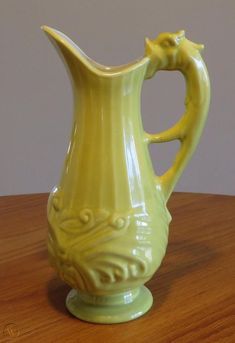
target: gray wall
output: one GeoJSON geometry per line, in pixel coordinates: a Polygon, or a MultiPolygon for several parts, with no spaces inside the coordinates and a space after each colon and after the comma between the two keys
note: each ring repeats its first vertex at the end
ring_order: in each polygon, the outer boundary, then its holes
{"type": "MultiPolygon", "coordinates": [[[[40,29],[41,24],[46,24],[62,31],[74,40],[90,57],[103,64],[121,64],[126,63],[144,54],[144,36],[154,38],[159,32],[185,29],[187,37],[196,42],[205,44],[204,58],[208,67],[212,85],[212,99],[208,121],[198,149],[177,186],[178,191],[235,194],[235,161],[234,152],[235,140],[234,87],[235,81],[234,64],[235,46],[234,42],[235,24],[235,0],[163,0],[125,1],[99,0],[0,0],[0,114],[1,118],[0,133],[0,195],[9,194],[43,192],[49,191],[59,178],[62,164],[67,149],[72,117],[72,95],[69,81],[63,65],[44,34],[40,29]]],[[[143,89],[142,112],[145,129],[152,132],[165,129],[174,123],[183,111],[184,91],[184,82],[182,76],[176,72],[160,72],[154,79],[146,82],[143,89]],[[170,93],[170,99],[164,95],[170,93]]],[[[160,173],[170,165],[177,148],[175,142],[154,146],[151,152],[155,168],[160,173]]]]}

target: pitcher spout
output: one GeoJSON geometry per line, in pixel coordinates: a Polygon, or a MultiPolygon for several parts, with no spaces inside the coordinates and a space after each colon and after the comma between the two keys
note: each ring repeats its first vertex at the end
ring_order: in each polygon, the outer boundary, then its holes
{"type": "Polygon", "coordinates": [[[77,81],[82,70],[85,71],[93,68],[91,60],[72,40],[63,33],[57,30],[45,25],[40,27],[44,31],[55,48],[66,66],[73,83],[77,81]]]}

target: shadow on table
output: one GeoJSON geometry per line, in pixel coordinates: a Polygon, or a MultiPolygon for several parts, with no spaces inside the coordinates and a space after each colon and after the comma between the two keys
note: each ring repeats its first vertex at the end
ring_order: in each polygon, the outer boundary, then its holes
{"type": "Polygon", "coordinates": [[[65,304],[65,300],[67,295],[71,288],[62,281],[57,277],[53,278],[54,279],[49,280],[47,287],[47,293],[50,304],[58,311],[61,312],[67,316],[71,317],[71,316],[67,310],[65,304]]]}
{"type": "Polygon", "coordinates": [[[206,244],[202,242],[193,242],[190,240],[181,240],[179,241],[175,241],[169,244],[163,264],[152,279],[147,283],[147,287],[151,290],[154,295],[154,307],[156,306],[158,308],[165,303],[167,297],[175,281],[185,276],[195,272],[202,269],[202,277],[205,277],[206,273],[206,267],[219,255],[209,245],[209,243],[206,244]]]}

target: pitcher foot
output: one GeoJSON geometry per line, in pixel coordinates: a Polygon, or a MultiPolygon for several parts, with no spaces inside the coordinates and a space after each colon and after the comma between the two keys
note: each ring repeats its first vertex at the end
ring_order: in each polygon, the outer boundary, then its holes
{"type": "Polygon", "coordinates": [[[73,289],[68,293],[66,300],[66,306],[70,313],[71,313],[76,317],[85,321],[96,323],[107,324],[126,322],[137,318],[143,315],[151,308],[153,302],[152,293],[144,286],[115,295],[101,296],[96,296],[83,293],[73,289]]]}

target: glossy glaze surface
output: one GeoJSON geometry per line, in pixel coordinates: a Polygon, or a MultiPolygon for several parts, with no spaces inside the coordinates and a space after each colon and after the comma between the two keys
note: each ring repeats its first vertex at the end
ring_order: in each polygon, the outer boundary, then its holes
{"type": "MultiPolygon", "coordinates": [[[[48,211],[49,231],[48,246],[51,263],[65,282],[82,294],[86,293],[90,297],[112,297],[116,294],[123,293],[136,289],[150,279],[159,266],[164,256],[168,238],[168,226],[171,218],[166,206],[167,201],[175,185],[198,143],[207,115],[210,95],[208,75],[199,51],[202,47],[186,39],[183,32],[161,34],[153,41],[146,39],[146,51],[144,57],[127,65],[112,67],[103,66],[91,60],[69,39],[58,31],[44,26],[43,28],[55,46],[66,65],[72,82],[74,97],[74,117],[71,138],[60,182],[51,193],[48,203],[48,211]],[[185,113],[177,124],[168,130],[154,135],[146,133],[143,129],[140,110],[140,98],[143,81],[153,76],[157,70],[180,70],[185,77],[187,88],[185,113]],[[155,176],[149,154],[148,144],[165,142],[177,139],[181,141],[181,147],[171,168],[162,176],[155,176]]],[[[97,317],[91,315],[87,320],[95,322],[97,317]]],[[[108,322],[117,322],[114,316],[108,322]]],[[[80,303],[80,295],[74,303],[80,303]]],[[[133,313],[129,320],[135,317],[133,313]]]]}

